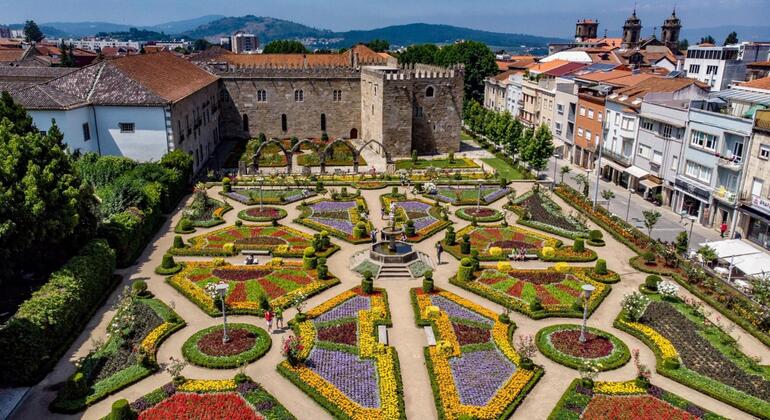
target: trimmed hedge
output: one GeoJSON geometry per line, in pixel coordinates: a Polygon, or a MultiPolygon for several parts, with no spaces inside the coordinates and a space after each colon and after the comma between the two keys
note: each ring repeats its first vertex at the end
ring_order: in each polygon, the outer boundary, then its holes
{"type": "Polygon", "coordinates": [[[614,347],[613,351],[607,356],[603,358],[593,359],[586,359],[563,353],[557,349],[549,342],[548,337],[552,333],[564,330],[580,330],[580,325],[572,324],[559,324],[546,327],[537,332],[536,337],[536,344],[541,353],[555,362],[573,369],[581,369],[585,360],[590,360],[601,364],[601,367],[596,366],[599,371],[606,371],[616,369],[624,365],[629,361],[631,356],[628,347],[619,339],[613,335],[604,331],[589,327],[588,326],[587,331],[593,334],[607,339],[611,341],[614,347]]]}
{"type": "Polygon", "coordinates": [[[76,256],[71,259],[59,270],[51,274],[49,281],[33,294],[30,299],[21,304],[17,312],[0,330],[0,346],[4,354],[0,361],[0,383],[17,385],[31,385],[39,381],[55,364],[81,331],[85,324],[116,284],[116,278],[112,275],[115,268],[115,253],[105,240],[97,239],[84,246],[76,256]]]}
{"type": "Polygon", "coordinates": [[[269,334],[263,329],[250,324],[238,323],[228,324],[228,331],[239,329],[247,330],[257,336],[254,346],[250,349],[244,352],[231,356],[224,356],[218,357],[205,354],[198,347],[198,342],[206,335],[223,329],[222,325],[218,325],[207,328],[197,332],[193,335],[183,344],[182,351],[183,357],[189,362],[194,365],[214,369],[226,369],[235,368],[244,363],[250,363],[262,357],[272,347],[272,340],[269,334]]]}

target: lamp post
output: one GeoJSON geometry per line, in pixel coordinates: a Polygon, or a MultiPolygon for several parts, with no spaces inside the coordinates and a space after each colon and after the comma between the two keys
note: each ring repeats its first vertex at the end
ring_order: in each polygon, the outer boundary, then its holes
{"type": "Polygon", "coordinates": [[[483,181],[484,180],[480,179],[478,181],[478,188],[477,207],[477,214],[480,207],[481,196],[481,192],[483,181]]]}
{"type": "Polygon", "coordinates": [[[632,195],[634,191],[633,189],[629,188],[628,190],[629,196],[628,194],[627,210],[625,220],[627,224],[628,222],[630,211],[630,204],[632,195]]]}
{"type": "Polygon", "coordinates": [[[579,343],[585,343],[586,339],[585,334],[587,319],[587,313],[591,294],[595,289],[595,287],[589,284],[585,284],[581,287],[584,293],[584,302],[583,321],[581,329],[581,333],[579,339],[579,343]]]}
{"type": "Polygon", "coordinates": [[[263,194],[264,178],[261,178],[260,181],[260,211],[263,210],[263,205],[264,201],[263,198],[263,194]]]}
{"type": "Polygon", "coordinates": [[[689,253],[690,247],[689,247],[691,240],[694,225],[694,223],[697,219],[697,217],[688,214],[687,219],[689,219],[691,223],[689,234],[687,240],[687,250],[689,253]]]}
{"type": "Polygon", "coordinates": [[[597,175],[595,190],[594,195],[593,206],[594,211],[597,205],[598,199],[599,188],[599,184],[601,173],[601,162],[603,150],[603,142],[599,142],[599,150],[597,166],[595,167],[597,175]]]}
{"type": "Polygon", "coordinates": [[[226,309],[225,298],[229,288],[228,283],[222,282],[217,284],[215,289],[221,299],[222,303],[223,325],[223,332],[222,343],[228,343],[229,339],[227,332],[227,326],[226,309]]]}
{"type": "Polygon", "coordinates": [[[554,169],[552,182],[551,187],[552,192],[555,189],[557,172],[558,162],[558,157],[555,153],[554,156],[554,169]]]}

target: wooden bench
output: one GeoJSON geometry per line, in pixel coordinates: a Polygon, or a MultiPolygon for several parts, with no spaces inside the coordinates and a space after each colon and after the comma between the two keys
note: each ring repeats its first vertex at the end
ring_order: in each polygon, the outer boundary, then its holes
{"type": "Polygon", "coordinates": [[[268,250],[244,250],[240,252],[244,255],[270,255],[270,251],[268,250]]]}
{"type": "Polygon", "coordinates": [[[425,333],[428,344],[429,345],[436,345],[436,341],[435,337],[434,332],[431,326],[424,326],[423,328],[425,333]]]}
{"type": "MultiPolygon", "coordinates": [[[[538,255],[536,254],[525,254],[524,256],[524,260],[536,260],[538,259],[538,255]]],[[[511,261],[515,261],[518,255],[516,254],[510,254],[506,257],[511,261]]]]}
{"type": "Polygon", "coordinates": [[[378,325],[378,342],[386,345],[388,344],[388,340],[387,327],[384,325],[378,325]]]}

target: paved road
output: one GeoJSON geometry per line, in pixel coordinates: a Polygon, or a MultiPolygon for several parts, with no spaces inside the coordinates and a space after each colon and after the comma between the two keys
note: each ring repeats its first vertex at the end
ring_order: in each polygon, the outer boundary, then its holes
{"type": "MultiPolygon", "coordinates": [[[[681,216],[667,207],[657,206],[645,200],[639,194],[631,194],[630,203],[630,211],[628,211],[629,197],[629,191],[621,186],[601,179],[599,187],[600,193],[598,197],[600,205],[606,206],[606,200],[601,199],[601,191],[607,189],[613,191],[615,195],[610,204],[610,211],[620,217],[625,219],[627,213],[629,222],[645,232],[643,210],[655,209],[663,215],[651,233],[653,237],[666,241],[673,241],[680,231],[690,231],[690,221],[686,219],[682,220],[681,216]]],[[[578,174],[584,174],[586,170],[561,159],[552,158],[549,162],[547,172],[548,179],[552,179],[554,175],[554,164],[556,164],[556,180],[560,181],[561,176],[559,171],[562,166],[569,165],[573,170],[563,178],[565,183],[577,189],[577,183],[571,178],[578,174]]],[[[703,227],[696,222],[692,232],[691,249],[696,249],[701,242],[720,240],[719,232],[703,227]]],[[[596,174],[592,172],[589,177],[591,182],[589,196],[593,199],[596,185],[596,174]]]]}

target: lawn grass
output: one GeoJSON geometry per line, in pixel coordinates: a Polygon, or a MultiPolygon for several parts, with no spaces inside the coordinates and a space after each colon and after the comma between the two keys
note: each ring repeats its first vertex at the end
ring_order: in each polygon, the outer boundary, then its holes
{"type": "Polygon", "coordinates": [[[396,161],[396,169],[417,169],[430,167],[439,168],[476,168],[479,166],[470,159],[462,158],[455,158],[453,162],[450,163],[448,159],[420,159],[415,163],[410,159],[400,160],[396,161]]]}
{"type": "Polygon", "coordinates": [[[526,176],[519,170],[509,164],[503,160],[499,158],[495,157],[496,158],[481,158],[482,162],[489,166],[498,172],[500,176],[505,178],[510,181],[511,180],[515,180],[526,179],[526,176]]]}
{"type": "Polygon", "coordinates": [[[474,138],[468,134],[464,131],[462,131],[460,137],[461,141],[474,141],[474,138]]]}

